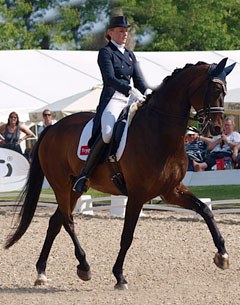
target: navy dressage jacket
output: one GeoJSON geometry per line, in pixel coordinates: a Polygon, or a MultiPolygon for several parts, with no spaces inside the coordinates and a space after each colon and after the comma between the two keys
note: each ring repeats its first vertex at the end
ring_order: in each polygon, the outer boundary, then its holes
{"type": "Polygon", "coordinates": [[[106,46],[100,49],[98,56],[98,65],[99,65],[103,81],[103,89],[100,98],[99,104],[97,108],[96,114],[94,118],[94,124],[92,136],[91,140],[89,142],[89,146],[92,146],[96,137],[100,133],[101,127],[101,119],[103,111],[115,92],[116,91],[123,93],[125,96],[129,96],[129,91],[131,88],[130,83],[132,79],[133,85],[143,94],[148,87],[145,82],[142,75],[140,70],[135,56],[133,52],[125,49],[124,55],[111,41],[106,46]]]}

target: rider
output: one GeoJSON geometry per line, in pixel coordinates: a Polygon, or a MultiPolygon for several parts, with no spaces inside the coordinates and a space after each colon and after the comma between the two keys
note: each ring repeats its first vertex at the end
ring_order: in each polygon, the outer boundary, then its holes
{"type": "Polygon", "coordinates": [[[111,139],[114,124],[122,110],[127,104],[130,97],[141,102],[145,100],[146,95],[151,94],[152,90],[148,88],[142,76],[137,63],[136,58],[133,52],[126,49],[125,46],[128,36],[128,31],[129,25],[126,16],[116,16],[111,18],[110,23],[107,29],[107,36],[108,44],[104,47],[100,49],[98,56],[98,63],[102,75],[103,83],[103,88],[100,99],[94,119],[94,124],[92,137],[88,143],[91,149],[83,168],[74,185],[73,190],[81,193],[86,191],[86,182],[99,162],[107,145],[111,139]],[[130,84],[132,78],[134,87],[130,84]]]}

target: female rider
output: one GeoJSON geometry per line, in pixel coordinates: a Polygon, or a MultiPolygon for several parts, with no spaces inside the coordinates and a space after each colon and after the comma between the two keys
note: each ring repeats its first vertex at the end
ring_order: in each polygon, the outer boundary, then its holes
{"type": "Polygon", "coordinates": [[[96,166],[99,162],[107,145],[111,139],[114,125],[118,117],[122,110],[127,104],[130,97],[141,102],[145,101],[145,96],[151,93],[152,90],[148,88],[142,76],[138,66],[136,58],[133,52],[126,49],[125,46],[128,36],[128,30],[130,26],[125,16],[116,16],[111,18],[107,31],[108,44],[104,47],[100,49],[98,56],[98,61],[103,81],[103,89],[100,97],[100,101],[94,119],[94,124],[92,136],[89,145],[91,149],[83,168],[73,187],[74,191],[82,193],[86,191],[85,183],[91,175],[96,166]],[[132,80],[134,86],[130,85],[132,80]]]}

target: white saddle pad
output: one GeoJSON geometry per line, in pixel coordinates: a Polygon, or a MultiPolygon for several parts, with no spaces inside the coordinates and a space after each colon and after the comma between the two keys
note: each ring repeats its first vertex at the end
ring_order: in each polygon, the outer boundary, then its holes
{"type": "MultiPolygon", "coordinates": [[[[88,146],[88,142],[92,134],[93,123],[93,119],[91,119],[85,126],[82,133],[80,137],[80,141],[78,146],[77,153],[78,156],[81,160],[86,161],[90,149],[88,146]]],[[[126,143],[127,137],[128,127],[130,124],[134,114],[132,113],[135,113],[138,107],[134,102],[132,105],[131,103],[130,109],[128,113],[127,122],[124,129],[120,143],[116,155],[117,161],[119,161],[124,151],[124,150],[126,143]]],[[[110,157],[110,161],[114,161],[111,159],[110,157]]]]}

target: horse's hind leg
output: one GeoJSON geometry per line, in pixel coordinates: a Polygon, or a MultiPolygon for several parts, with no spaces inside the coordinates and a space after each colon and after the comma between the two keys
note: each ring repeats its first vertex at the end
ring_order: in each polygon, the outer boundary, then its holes
{"type": "Polygon", "coordinates": [[[86,281],[91,279],[91,275],[90,268],[86,260],[86,256],[84,251],[81,247],[74,231],[74,227],[72,215],[69,217],[64,217],[58,206],[56,211],[50,219],[46,237],[44,243],[41,253],[36,265],[38,275],[34,285],[42,285],[47,282],[46,271],[46,266],[48,257],[53,243],[56,237],[60,231],[62,226],[63,225],[66,230],[71,237],[73,241],[75,248],[75,253],[77,260],[78,258],[79,264],[77,270],[77,274],[82,280],[86,281]]]}
{"type": "Polygon", "coordinates": [[[225,247],[225,242],[218,228],[212,212],[207,205],[194,196],[193,196],[196,207],[194,210],[195,211],[201,215],[205,221],[209,229],[213,239],[215,245],[218,250],[218,251],[215,255],[214,259],[214,263],[220,268],[224,270],[229,268],[229,259],[228,254],[225,247]]]}
{"type": "Polygon", "coordinates": [[[71,238],[74,244],[75,248],[75,255],[78,261],[79,261],[79,265],[77,267],[77,273],[80,279],[84,280],[82,281],[87,281],[91,279],[91,274],[90,267],[86,259],[86,255],[79,242],[75,233],[74,229],[74,225],[73,218],[72,214],[67,217],[64,220],[63,224],[66,231],[67,231],[71,238]]]}
{"type": "Polygon", "coordinates": [[[209,229],[213,239],[215,245],[218,250],[214,258],[214,262],[219,268],[223,269],[227,269],[229,266],[229,260],[227,252],[225,246],[225,242],[218,228],[216,223],[212,212],[206,204],[201,201],[190,192],[185,186],[181,184],[178,188],[176,188],[174,192],[163,198],[168,202],[172,204],[176,204],[187,209],[193,210],[201,215],[205,221],[209,229]]]}
{"type": "Polygon", "coordinates": [[[42,285],[46,283],[47,282],[46,271],[45,273],[47,261],[53,242],[60,231],[62,226],[62,215],[60,211],[59,206],[53,215],[52,215],[50,219],[46,237],[44,243],[41,253],[38,260],[36,264],[37,274],[38,272],[37,280],[35,281],[35,285],[42,285]]]}

